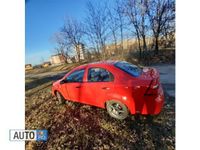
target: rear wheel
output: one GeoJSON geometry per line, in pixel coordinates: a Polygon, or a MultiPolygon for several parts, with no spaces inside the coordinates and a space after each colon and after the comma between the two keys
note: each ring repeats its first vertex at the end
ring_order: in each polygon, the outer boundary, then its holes
{"type": "Polygon", "coordinates": [[[122,103],[118,101],[112,100],[107,102],[106,103],[106,107],[107,111],[111,117],[122,120],[128,117],[129,112],[127,106],[122,103]]]}
{"type": "Polygon", "coordinates": [[[65,100],[63,96],[62,96],[60,92],[56,92],[57,104],[64,104],[65,100]]]}

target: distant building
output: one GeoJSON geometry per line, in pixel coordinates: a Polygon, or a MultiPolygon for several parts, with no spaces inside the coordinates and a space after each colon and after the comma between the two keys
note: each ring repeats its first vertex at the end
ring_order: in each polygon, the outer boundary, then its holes
{"type": "Polygon", "coordinates": [[[72,63],[72,59],[71,58],[67,58],[67,63],[72,63]]]}
{"type": "Polygon", "coordinates": [[[26,64],[25,67],[25,71],[30,70],[34,69],[33,68],[31,64],[26,64]]]}
{"type": "MultiPolygon", "coordinates": [[[[75,48],[76,50],[76,52],[77,50],[80,55],[80,60],[84,60],[85,59],[84,55],[85,51],[85,47],[84,44],[80,43],[81,44],[77,44],[75,48]]],[[[75,55],[75,59],[77,63],[78,61],[78,55],[75,55]]]]}
{"type": "Polygon", "coordinates": [[[44,62],[42,65],[43,68],[45,68],[51,65],[51,62],[44,62]]]}
{"type": "Polygon", "coordinates": [[[61,64],[65,62],[65,59],[63,55],[61,54],[55,54],[57,55],[52,55],[50,59],[50,61],[52,65],[61,64]]]}

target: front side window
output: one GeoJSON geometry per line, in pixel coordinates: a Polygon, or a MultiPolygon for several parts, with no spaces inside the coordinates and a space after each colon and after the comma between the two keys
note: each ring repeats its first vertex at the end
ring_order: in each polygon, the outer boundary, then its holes
{"type": "Polygon", "coordinates": [[[90,68],[88,74],[88,82],[107,82],[112,81],[114,80],[114,76],[111,74],[113,73],[111,73],[105,69],[101,68],[90,68]]]}
{"type": "Polygon", "coordinates": [[[70,74],[67,78],[67,82],[82,82],[83,81],[84,71],[86,70],[83,69],[81,70],[77,70],[70,74]]]}

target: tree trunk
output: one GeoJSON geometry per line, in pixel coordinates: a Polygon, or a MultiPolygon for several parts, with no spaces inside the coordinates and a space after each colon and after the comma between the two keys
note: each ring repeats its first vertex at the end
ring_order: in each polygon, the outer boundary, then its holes
{"type": "Polygon", "coordinates": [[[155,54],[158,54],[159,50],[158,40],[158,36],[156,34],[155,39],[155,54]]]}
{"type": "Polygon", "coordinates": [[[122,54],[122,59],[124,57],[123,54],[124,55],[123,42],[123,30],[122,26],[120,26],[120,30],[121,42],[121,48],[122,54]]]}
{"type": "Polygon", "coordinates": [[[105,60],[106,52],[105,45],[103,39],[100,39],[101,44],[100,42],[101,46],[101,48],[103,56],[102,59],[105,60]]]}
{"type": "Polygon", "coordinates": [[[143,50],[146,51],[147,49],[146,40],[145,35],[142,36],[143,42],[143,50]]]}
{"type": "Polygon", "coordinates": [[[61,54],[64,58],[65,63],[68,63],[67,60],[68,57],[65,53],[63,49],[61,49],[61,54]]]}
{"type": "Polygon", "coordinates": [[[78,47],[76,45],[76,51],[78,59],[78,62],[80,62],[80,51],[78,47]]]}
{"type": "Polygon", "coordinates": [[[119,52],[117,50],[117,41],[115,33],[115,31],[113,31],[113,35],[115,47],[115,52],[119,52]]]}
{"type": "Polygon", "coordinates": [[[142,50],[140,40],[140,34],[138,28],[138,26],[136,25],[134,25],[136,29],[136,35],[138,40],[139,54],[139,61],[141,61],[142,55],[142,50]]]}
{"type": "Polygon", "coordinates": [[[145,35],[142,35],[143,43],[144,59],[145,65],[149,65],[149,58],[147,50],[146,38],[145,35]]]}
{"type": "Polygon", "coordinates": [[[142,53],[141,45],[140,42],[140,38],[138,34],[137,35],[138,44],[139,52],[139,61],[141,61],[142,53]]]}

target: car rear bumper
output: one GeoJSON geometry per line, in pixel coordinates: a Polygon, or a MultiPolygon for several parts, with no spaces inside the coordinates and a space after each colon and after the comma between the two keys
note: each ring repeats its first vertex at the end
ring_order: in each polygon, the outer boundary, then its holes
{"type": "Polygon", "coordinates": [[[155,95],[151,95],[145,96],[143,106],[141,110],[140,109],[140,113],[146,115],[148,114],[152,115],[156,115],[160,113],[163,107],[164,101],[164,93],[161,85],[158,90],[158,93],[155,95]]]}

